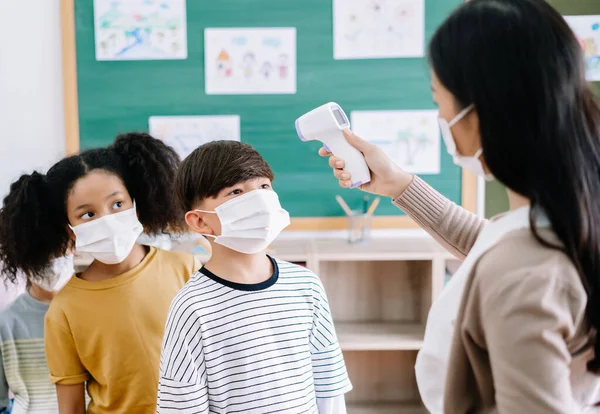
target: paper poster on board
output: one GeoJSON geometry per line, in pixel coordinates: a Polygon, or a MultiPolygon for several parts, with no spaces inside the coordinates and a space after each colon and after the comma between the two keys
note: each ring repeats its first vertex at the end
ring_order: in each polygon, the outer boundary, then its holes
{"type": "Polygon", "coordinates": [[[600,15],[589,15],[587,16],[564,16],[565,19],[577,36],[584,51],[584,55],[586,67],[586,79],[589,81],[600,81],[600,15]]]}
{"type": "Polygon", "coordinates": [[[187,53],[186,0],[94,0],[95,47],[97,60],[148,60],[187,59],[187,53]]]}
{"type": "Polygon", "coordinates": [[[296,28],[206,28],[205,33],[205,88],[207,94],[296,94],[296,28]]]}
{"type": "Polygon", "coordinates": [[[440,174],[440,134],[438,120],[438,110],[386,110],[384,111],[351,111],[351,128],[355,134],[382,148],[399,166],[409,173],[418,174],[440,174]]]}
{"type": "Polygon", "coordinates": [[[150,134],[154,137],[162,140],[168,145],[174,148],[182,160],[185,158],[198,147],[210,141],[223,140],[231,140],[240,141],[240,117],[237,115],[212,115],[208,116],[153,116],[149,118],[149,128],[150,134]]]}
{"type": "Polygon", "coordinates": [[[425,42],[425,9],[424,0],[333,0],[334,58],[339,59],[362,59],[385,58],[420,57],[424,56],[425,42]]]}

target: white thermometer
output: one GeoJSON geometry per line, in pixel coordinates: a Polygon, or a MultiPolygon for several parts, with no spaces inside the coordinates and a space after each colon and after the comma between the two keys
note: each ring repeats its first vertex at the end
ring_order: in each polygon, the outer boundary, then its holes
{"type": "Polygon", "coordinates": [[[350,128],[350,124],[346,115],[340,106],[336,103],[330,102],[311,111],[298,118],[295,123],[297,134],[302,141],[308,141],[317,140],[322,142],[327,150],[345,162],[345,166],[344,170],[351,174],[352,183],[351,187],[353,188],[370,182],[371,178],[369,170],[362,153],[348,143],[343,134],[342,130],[350,128]]]}

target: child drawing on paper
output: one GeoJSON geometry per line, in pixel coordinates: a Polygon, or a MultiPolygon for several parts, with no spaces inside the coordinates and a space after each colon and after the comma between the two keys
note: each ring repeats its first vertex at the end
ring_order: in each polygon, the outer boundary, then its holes
{"type": "Polygon", "coordinates": [[[585,58],[591,58],[595,57],[599,55],[598,46],[593,38],[586,38],[588,39],[583,39],[582,44],[584,50],[584,54],[585,58]]]}
{"type": "Polygon", "coordinates": [[[232,61],[228,53],[224,50],[222,50],[217,58],[217,73],[219,77],[230,77],[232,74],[232,61]]]}
{"type": "Polygon", "coordinates": [[[104,55],[108,55],[113,53],[117,46],[117,35],[115,32],[111,32],[110,34],[103,39],[100,43],[101,48],[104,55]]]}
{"type": "Polygon", "coordinates": [[[210,139],[204,137],[204,142],[212,141],[229,140],[235,140],[235,134],[229,129],[223,126],[216,123],[214,123],[209,127],[207,128],[206,132],[206,137],[210,137],[210,139]]]}
{"type": "Polygon", "coordinates": [[[591,24],[591,33],[586,31],[586,34],[578,34],[577,38],[583,50],[586,68],[586,78],[589,80],[600,80],[600,22],[591,24]]]}
{"type": "Polygon", "coordinates": [[[256,59],[254,54],[252,52],[249,52],[245,53],[242,59],[242,63],[241,67],[243,68],[245,78],[247,78],[247,79],[252,77],[254,72],[254,67],[256,63],[256,59]]]}
{"type": "Polygon", "coordinates": [[[272,71],[273,71],[273,66],[269,61],[265,61],[261,67],[260,71],[263,76],[267,79],[269,79],[272,71]]]}
{"type": "Polygon", "coordinates": [[[359,17],[359,13],[355,10],[351,10],[347,16],[348,24],[346,25],[345,34],[346,39],[351,42],[356,42],[363,29],[363,23],[359,17]]]}
{"type": "Polygon", "coordinates": [[[279,57],[279,75],[281,79],[283,79],[287,78],[288,74],[288,55],[284,53],[281,53],[279,57]]]}
{"type": "Polygon", "coordinates": [[[426,150],[426,147],[431,143],[427,135],[423,133],[416,135],[413,132],[411,128],[407,130],[402,130],[397,133],[397,137],[395,144],[396,159],[400,158],[401,154],[404,154],[405,158],[405,166],[414,166],[416,159],[420,153],[426,150]],[[404,146],[406,151],[402,150],[404,146]]]}
{"type": "Polygon", "coordinates": [[[394,25],[390,23],[389,8],[385,7],[385,3],[382,1],[372,1],[370,5],[364,10],[363,19],[363,30],[364,36],[362,36],[361,47],[372,49],[377,49],[381,48],[383,42],[389,41],[389,33],[394,31],[394,25]]]}
{"type": "Polygon", "coordinates": [[[600,45],[598,45],[593,37],[586,38],[582,38],[578,37],[578,39],[584,52],[584,56],[586,63],[586,70],[589,74],[591,72],[600,71],[600,45]]]}

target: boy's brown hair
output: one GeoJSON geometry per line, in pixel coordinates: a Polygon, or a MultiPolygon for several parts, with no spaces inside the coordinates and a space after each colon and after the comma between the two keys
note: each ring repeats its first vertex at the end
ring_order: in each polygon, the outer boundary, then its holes
{"type": "Polygon", "coordinates": [[[199,202],[210,197],[217,197],[222,190],[248,180],[259,178],[267,178],[274,181],[274,175],[269,165],[253,147],[247,144],[236,141],[227,141],[223,140],[206,143],[195,150],[182,162],[178,171],[175,184],[177,200],[183,211],[190,211],[199,202]]]}

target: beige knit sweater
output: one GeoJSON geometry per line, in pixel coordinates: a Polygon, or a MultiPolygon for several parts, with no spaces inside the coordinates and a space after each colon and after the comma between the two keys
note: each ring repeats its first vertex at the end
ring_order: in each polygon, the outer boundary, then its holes
{"type": "MultiPolygon", "coordinates": [[[[535,414],[600,412],[600,407],[594,405],[600,402],[600,377],[586,371],[586,362],[594,355],[589,326],[585,314],[587,296],[578,274],[569,259],[562,252],[545,247],[535,240],[529,230],[517,230],[509,233],[483,255],[473,267],[465,286],[453,337],[444,400],[444,412],[450,414],[485,413],[519,414],[535,414]]],[[[417,177],[405,192],[393,202],[460,259],[466,256],[486,222],[446,199],[417,177]]],[[[541,233],[547,239],[556,238],[548,229],[541,233]]]]}

